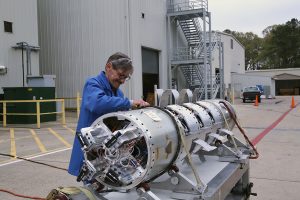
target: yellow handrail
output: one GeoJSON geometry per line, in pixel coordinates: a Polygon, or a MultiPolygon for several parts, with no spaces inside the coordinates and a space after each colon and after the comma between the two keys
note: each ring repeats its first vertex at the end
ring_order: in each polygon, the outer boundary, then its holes
{"type": "Polygon", "coordinates": [[[80,110],[80,104],[82,99],[79,92],[78,91],[76,97],[62,97],[59,99],[70,100],[76,100],[76,106],[77,118],[79,118],[80,110]]]}
{"type": "MultiPolygon", "coordinates": [[[[43,100],[1,100],[0,103],[3,103],[3,113],[2,111],[3,119],[3,127],[7,127],[7,123],[6,119],[7,115],[36,115],[37,117],[37,128],[40,128],[40,117],[41,115],[52,114],[62,114],[62,124],[64,125],[66,124],[65,117],[65,103],[64,99],[47,99],[43,100]],[[7,103],[36,103],[36,113],[7,113],[7,111],[6,107],[7,103]],[[41,113],[40,110],[40,103],[43,102],[61,102],[62,104],[62,111],[60,112],[47,112],[41,113]]],[[[0,114],[1,116],[1,112],[0,114]]]]}

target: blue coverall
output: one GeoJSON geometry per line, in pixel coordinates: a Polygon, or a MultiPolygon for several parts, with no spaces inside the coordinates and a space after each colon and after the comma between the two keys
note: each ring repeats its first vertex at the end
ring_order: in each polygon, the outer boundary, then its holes
{"type": "MultiPolygon", "coordinates": [[[[123,110],[127,110],[131,107],[129,98],[124,98],[123,92],[119,89],[114,93],[108,80],[103,70],[98,76],[88,79],[85,84],[83,91],[82,100],[79,119],[76,131],[79,132],[82,128],[90,126],[97,118],[107,113],[119,111],[123,110]]],[[[77,136],[75,136],[69,167],[68,172],[74,176],[78,176],[81,168],[83,164],[83,153],[77,136]]]]}

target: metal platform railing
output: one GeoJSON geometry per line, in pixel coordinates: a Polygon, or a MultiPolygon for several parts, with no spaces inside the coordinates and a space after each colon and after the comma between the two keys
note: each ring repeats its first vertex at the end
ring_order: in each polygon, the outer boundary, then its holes
{"type": "MultiPolygon", "coordinates": [[[[205,42],[202,41],[201,40],[197,46],[181,47],[176,48],[174,51],[173,51],[171,60],[175,61],[184,60],[188,60],[199,59],[204,58],[204,48],[205,42]]],[[[210,46],[208,46],[207,53],[215,51],[213,50],[218,47],[218,42],[222,41],[221,40],[221,37],[219,33],[213,31],[211,39],[212,41],[210,46]]],[[[208,45],[209,43],[208,38],[206,42],[208,45]]]]}
{"type": "Polygon", "coordinates": [[[175,12],[186,11],[198,9],[203,9],[208,10],[208,0],[185,0],[177,1],[169,0],[168,13],[175,12]]]}
{"type": "Polygon", "coordinates": [[[173,51],[173,53],[172,60],[176,61],[183,60],[188,60],[199,59],[201,58],[200,53],[200,51],[198,47],[180,47],[173,51]]]}

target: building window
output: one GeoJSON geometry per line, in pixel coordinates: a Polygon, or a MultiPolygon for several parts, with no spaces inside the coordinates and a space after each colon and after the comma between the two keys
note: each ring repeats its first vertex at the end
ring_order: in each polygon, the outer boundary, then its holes
{"type": "Polygon", "coordinates": [[[4,32],[10,33],[14,33],[13,32],[12,22],[4,21],[4,32]]]}
{"type": "Polygon", "coordinates": [[[233,39],[231,39],[230,41],[231,45],[230,43],[231,46],[231,49],[233,49],[233,39]]]}

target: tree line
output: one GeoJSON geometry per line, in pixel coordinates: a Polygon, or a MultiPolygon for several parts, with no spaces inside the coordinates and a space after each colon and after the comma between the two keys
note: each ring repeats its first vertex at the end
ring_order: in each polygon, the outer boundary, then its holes
{"type": "Polygon", "coordinates": [[[300,21],[294,18],[284,24],[277,25],[273,25],[268,27],[263,30],[263,38],[260,37],[252,32],[245,32],[247,33],[232,31],[228,29],[224,30],[225,34],[226,33],[232,34],[245,48],[245,66],[246,70],[268,69],[291,68],[300,68],[300,21]]]}

